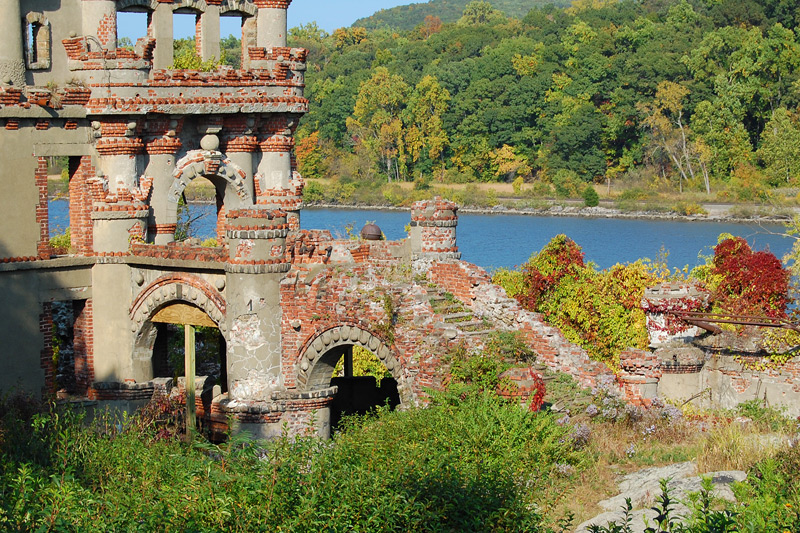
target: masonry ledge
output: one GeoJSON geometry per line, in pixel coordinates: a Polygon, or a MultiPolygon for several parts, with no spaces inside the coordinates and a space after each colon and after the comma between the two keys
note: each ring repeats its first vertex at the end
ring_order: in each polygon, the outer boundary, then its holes
{"type": "Polygon", "coordinates": [[[94,257],[72,256],[62,256],[46,260],[26,261],[7,263],[0,263],[0,272],[36,270],[59,269],[92,266],[98,261],[94,257]]]}
{"type": "Polygon", "coordinates": [[[225,273],[225,262],[211,262],[192,260],[185,260],[149,257],[135,256],[123,256],[125,257],[112,258],[118,260],[112,262],[126,264],[132,266],[143,266],[156,267],[168,269],[181,269],[200,270],[221,273],[225,273]]]}
{"type": "Polygon", "coordinates": [[[82,106],[68,106],[61,109],[56,109],[34,105],[27,107],[20,105],[6,105],[0,107],[0,118],[28,118],[35,119],[40,118],[53,119],[57,118],[72,119],[85,118],[87,115],[87,110],[82,106]]]}

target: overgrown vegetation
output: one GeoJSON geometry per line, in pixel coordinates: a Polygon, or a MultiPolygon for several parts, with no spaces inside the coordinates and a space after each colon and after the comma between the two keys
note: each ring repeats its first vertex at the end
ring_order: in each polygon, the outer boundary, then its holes
{"type": "MultiPolygon", "coordinates": [[[[741,468],[750,471],[746,482],[734,488],[741,504],[710,504],[703,492],[696,496],[695,519],[725,514],[744,531],[794,531],[798,523],[798,447],[788,448],[782,443],[800,427],[763,404],[752,402],[733,412],[685,411],[657,401],[649,410],[627,405],[602,387],[592,391],[582,390],[564,374],[549,381],[547,401],[554,408],[535,413],[501,399],[491,391],[497,381],[493,366],[470,365],[472,370],[454,373],[451,383],[487,383],[487,387],[436,392],[427,408],[396,411],[382,408],[372,415],[346,419],[330,443],[302,435],[255,443],[232,435],[224,444],[211,444],[198,437],[186,438],[181,401],[159,399],[132,417],[100,413],[89,421],[67,406],[42,405],[22,395],[0,398],[0,529],[15,531],[524,531],[571,531],[575,524],[597,514],[598,496],[613,490],[615,474],[678,461],[697,460],[700,470],[741,468]],[[709,465],[702,460],[723,430],[739,436],[725,441],[730,453],[718,454],[722,461],[709,465]],[[768,430],[774,446],[750,446],[763,441],[768,430]]],[[[486,352],[498,357],[529,361],[529,354],[518,351],[513,337],[496,337],[486,352]]]]}
{"type": "MultiPolygon", "coordinates": [[[[627,264],[618,264],[606,270],[599,270],[592,264],[585,264],[581,248],[565,235],[558,235],[517,270],[501,269],[494,274],[493,281],[505,288],[509,296],[515,297],[526,309],[542,313],[547,321],[559,327],[568,339],[584,347],[592,357],[616,369],[619,352],[629,347],[645,349],[649,343],[645,315],[641,304],[645,288],[667,281],[695,282],[710,292],[711,307],[707,311],[785,318],[791,298],[789,285],[790,273],[769,250],[754,252],[744,239],[723,234],[706,262],[689,273],[678,270],[670,271],[664,260],[641,260],[627,264]]],[[[766,335],[766,347],[786,347],[798,338],[796,332],[766,335]]]]}
{"type": "Polygon", "coordinates": [[[352,419],[330,444],[308,437],[283,437],[272,442],[249,443],[235,438],[220,446],[174,438],[163,431],[180,423],[176,418],[145,413],[131,419],[102,416],[84,426],[75,414],[61,409],[41,408],[19,398],[4,398],[0,431],[0,529],[20,531],[187,531],[544,531],[542,505],[570,479],[557,474],[556,464],[580,465],[583,457],[564,438],[566,431],[547,413],[534,414],[504,403],[491,395],[475,395],[457,405],[445,404],[402,412],[381,411],[377,416],[352,419]]]}

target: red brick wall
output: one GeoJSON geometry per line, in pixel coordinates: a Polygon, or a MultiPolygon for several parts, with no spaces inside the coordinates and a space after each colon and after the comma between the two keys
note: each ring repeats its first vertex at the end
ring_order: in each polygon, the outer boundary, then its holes
{"type": "Polygon", "coordinates": [[[95,171],[90,156],[85,156],[78,158],[70,158],[69,206],[71,239],[71,244],[74,252],[80,255],[93,255],[93,224],[91,219],[92,201],[88,180],[95,177],[95,171]]]}
{"type": "Polygon", "coordinates": [[[36,209],[36,220],[40,229],[40,236],[37,245],[37,253],[39,259],[49,259],[52,252],[49,242],[48,200],[47,165],[46,157],[39,157],[37,167],[35,174],[35,180],[38,191],[38,203],[36,209]]]}
{"type": "Polygon", "coordinates": [[[92,299],[82,301],[73,301],[73,308],[74,316],[73,339],[76,393],[85,394],[95,379],[94,374],[93,345],[93,308],[92,299]]]}

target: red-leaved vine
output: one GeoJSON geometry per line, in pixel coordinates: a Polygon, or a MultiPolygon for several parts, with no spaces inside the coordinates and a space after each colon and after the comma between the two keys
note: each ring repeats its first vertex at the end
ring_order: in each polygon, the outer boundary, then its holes
{"type": "Polygon", "coordinates": [[[743,238],[735,237],[723,241],[715,247],[711,272],[717,284],[712,291],[712,301],[722,310],[733,314],[764,315],[776,318],[786,317],[786,310],[790,300],[788,293],[790,274],[773,253],[766,251],[754,252],[743,238]]]}

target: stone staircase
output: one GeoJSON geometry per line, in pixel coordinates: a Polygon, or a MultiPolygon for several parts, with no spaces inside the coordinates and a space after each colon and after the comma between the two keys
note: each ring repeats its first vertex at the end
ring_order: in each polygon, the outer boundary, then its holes
{"type": "Polygon", "coordinates": [[[434,311],[442,320],[437,324],[440,329],[453,330],[448,337],[454,338],[460,333],[462,337],[485,338],[497,329],[492,323],[484,319],[477,318],[468,308],[451,294],[439,288],[432,288],[428,287],[429,301],[434,311]]]}
{"type": "MultiPolygon", "coordinates": [[[[505,331],[509,329],[485,317],[479,317],[454,296],[439,287],[429,286],[427,290],[428,294],[428,300],[434,312],[440,320],[437,324],[438,329],[444,330],[446,338],[454,339],[460,337],[472,344],[477,345],[484,344],[492,333],[499,331],[505,331]]],[[[584,411],[592,399],[587,396],[568,392],[549,386],[552,382],[558,378],[558,374],[541,361],[537,361],[529,366],[541,376],[547,387],[545,402],[550,405],[550,409],[556,412],[573,414],[584,411]]],[[[508,302],[517,302],[511,298],[507,298],[508,302]]],[[[518,361],[509,361],[510,364],[518,361]]]]}

